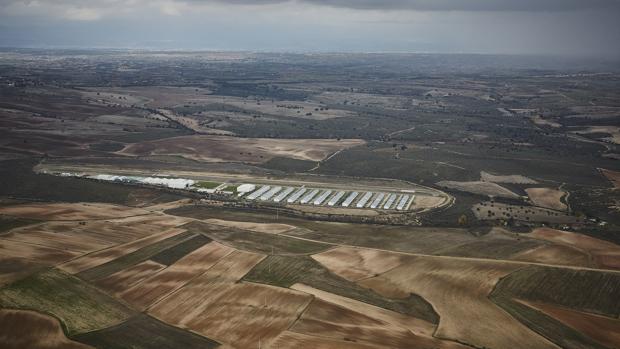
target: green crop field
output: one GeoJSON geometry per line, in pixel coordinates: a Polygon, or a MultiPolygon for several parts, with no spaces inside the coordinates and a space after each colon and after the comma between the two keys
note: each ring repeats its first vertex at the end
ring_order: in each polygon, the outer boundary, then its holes
{"type": "Polygon", "coordinates": [[[14,283],[0,290],[0,303],[1,307],[35,310],[44,313],[51,314],[60,319],[69,335],[96,330],[117,324],[133,315],[133,311],[104,293],[77,278],[55,269],[46,271],[35,274],[14,283]]]}
{"type": "Polygon", "coordinates": [[[153,348],[162,349],[186,348],[189,349],[209,349],[218,347],[219,343],[209,339],[187,331],[166,324],[147,315],[139,314],[118,325],[96,331],[85,333],[74,337],[74,339],[97,348],[114,349],[123,349],[127,348],[136,349],[149,349],[153,348]]]}

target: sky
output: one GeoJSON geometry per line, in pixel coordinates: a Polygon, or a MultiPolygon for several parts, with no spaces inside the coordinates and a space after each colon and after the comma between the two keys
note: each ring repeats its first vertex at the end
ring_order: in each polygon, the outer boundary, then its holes
{"type": "Polygon", "coordinates": [[[97,1],[59,0],[0,0],[0,47],[165,49],[170,50],[235,50],[285,52],[397,52],[514,54],[571,56],[620,57],[620,0],[227,0],[101,0],[97,1]]]}

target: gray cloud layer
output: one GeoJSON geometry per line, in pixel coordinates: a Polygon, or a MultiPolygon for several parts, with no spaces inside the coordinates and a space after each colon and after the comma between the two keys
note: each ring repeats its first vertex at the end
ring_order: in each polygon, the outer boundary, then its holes
{"type": "Polygon", "coordinates": [[[302,0],[311,3],[332,6],[359,9],[375,9],[379,10],[392,9],[405,9],[425,11],[565,11],[589,9],[599,9],[620,8],[620,1],[616,0],[302,0]]]}

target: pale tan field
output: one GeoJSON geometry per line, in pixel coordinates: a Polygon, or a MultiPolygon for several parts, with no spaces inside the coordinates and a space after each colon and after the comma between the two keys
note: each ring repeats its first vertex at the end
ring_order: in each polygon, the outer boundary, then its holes
{"type": "Polygon", "coordinates": [[[569,210],[565,203],[562,202],[562,198],[567,194],[565,191],[555,189],[547,188],[527,188],[526,191],[531,201],[537,206],[556,210],[560,211],[564,211],[569,210]]]}
{"type": "Polygon", "coordinates": [[[584,130],[576,131],[576,133],[606,133],[611,136],[603,138],[603,140],[616,144],[620,144],[620,127],[616,126],[591,126],[584,130]]]}
{"type": "Polygon", "coordinates": [[[620,172],[604,169],[600,169],[601,173],[613,184],[615,188],[620,188],[620,172]]]}
{"type": "Polygon", "coordinates": [[[432,342],[432,339],[417,336],[404,328],[395,327],[366,315],[339,306],[319,299],[314,299],[298,320],[290,329],[292,331],[318,337],[329,338],[336,340],[348,338],[356,342],[393,348],[408,348],[420,347],[426,341],[432,342]]]}
{"type": "Polygon", "coordinates": [[[601,344],[609,348],[616,348],[620,347],[620,320],[618,319],[582,312],[562,307],[544,303],[519,301],[524,304],[538,310],[585,335],[591,338],[601,344]]]}
{"type": "Polygon", "coordinates": [[[261,255],[239,251],[235,251],[222,259],[202,275],[196,278],[179,290],[155,305],[149,311],[152,315],[171,324],[188,329],[233,347],[250,348],[258,345],[259,340],[263,343],[268,343],[293,324],[312,299],[309,295],[296,291],[277,287],[248,283],[237,283],[240,279],[265,257],[261,255]]]}
{"type": "Polygon", "coordinates": [[[442,181],[437,183],[437,185],[447,188],[471,193],[493,197],[519,198],[519,195],[495,183],[489,182],[480,181],[466,182],[446,181],[442,181]]]}
{"type": "Polygon", "coordinates": [[[100,287],[117,296],[123,291],[153,275],[166,267],[166,266],[150,260],[148,260],[128,268],[112,274],[109,276],[99,280],[95,283],[100,287]]]}
{"type": "Polygon", "coordinates": [[[538,263],[569,266],[590,267],[594,267],[593,263],[590,260],[590,256],[586,253],[573,247],[553,244],[555,245],[546,245],[523,251],[511,256],[510,260],[538,263]]]}
{"type": "Polygon", "coordinates": [[[495,175],[488,173],[484,171],[481,171],[480,176],[482,181],[488,182],[501,183],[527,184],[537,184],[538,182],[534,180],[524,176],[520,175],[495,175]]]}
{"type": "Polygon", "coordinates": [[[113,219],[131,216],[144,215],[149,212],[140,209],[108,204],[96,203],[34,203],[30,204],[25,204],[0,207],[0,214],[24,218],[43,220],[70,221],[92,220],[103,219],[113,219]]]}
{"type": "Polygon", "coordinates": [[[88,254],[70,261],[59,266],[59,268],[71,274],[75,274],[108,262],[124,255],[135,251],[141,248],[171,237],[186,231],[182,229],[170,229],[166,231],[124,244],[115,246],[107,249],[88,254]]]}
{"type": "Polygon", "coordinates": [[[539,115],[534,115],[536,116],[531,116],[530,118],[534,124],[541,126],[547,126],[555,128],[563,127],[561,126],[563,125],[557,122],[552,119],[547,119],[543,118],[539,115]]]}
{"type": "Polygon", "coordinates": [[[440,196],[416,195],[414,200],[411,206],[410,205],[410,210],[421,210],[434,208],[439,206],[443,204],[447,199],[446,197],[440,196]]]}
{"type": "MultiPolygon", "coordinates": [[[[371,289],[388,298],[406,298],[412,293],[419,295],[431,303],[440,316],[440,321],[435,336],[442,339],[456,340],[479,347],[504,348],[557,348],[552,343],[535,333],[506,313],[487,298],[497,281],[502,277],[517,269],[517,265],[493,261],[480,261],[441,257],[420,257],[406,256],[400,266],[391,269],[377,276],[357,281],[361,285],[371,289]]],[[[356,249],[343,247],[341,259],[334,265],[324,265],[331,271],[337,274],[343,268],[343,264],[355,265],[358,258],[356,249]]],[[[394,253],[383,252],[385,259],[394,253]]]]}
{"type": "Polygon", "coordinates": [[[268,348],[273,349],[352,349],[386,349],[389,347],[383,346],[371,345],[351,342],[343,339],[341,340],[337,340],[326,338],[307,335],[289,331],[283,331],[276,339],[272,341],[268,348]]]}
{"type": "Polygon", "coordinates": [[[211,162],[230,162],[263,163],[275,157],[284,157],[301,160],[320,161],[336,151],[364,144],[364,141],[355,139],[345,139],[341,140],[331,139],[279,139],[257,138],[239,138],[223,136],[184,136],[160,140],[137,143],[129,145],[118,153],[133,156],[162,155],[175,155],[198,161],[211,162]]]}
{"type": "Polygon", "coordinates": [[[0,255],[3,258],[20,258],[32,261],[41,264],[52,265],[63,262],[76,257],[80,255],[81,253],[60,249],[26,243],[0,239],[0,255]]]}
{"type": "Polygon", "coordinates": [[[215,242],[211,242],[185,256],[167,268],[155,274],[132,287],[125,288],[124,291],[118,293],[118,296],[137,309],[144,310],[150,306],[186,284],[196,277],[202,274],[217,263],[223,258],[232,252],[233,249],[215,242]]]}
{"type": "Polygon", "coordinates": [[[577,249],[589,255],[593,265],[599,268],[620,270],[620,246],[613,243],[601,240],[581,234],[547,228],[538,228],[526,235],[530,237],[547,241],[577,249]]]}
{"type": "Polygon", "coordinates": [[[85,349],[93,347],[69,340],[65,335],[58,320],[48,315],[41,314],[33,311],[21,310],[0,309],[0,346],[4,349],[85,349]]]}
{"type": "Polygon", "coordinates": [[[481,220],[504,220],[513,219],[523,221],[548,223],[569,224],[583,222],[584,218],[572,215],[567,212],[562,212],[545,208],[533,206],[514,205],[497,202],[482,202],[472,206],[472,211],[477,218],[481,220]]]}
{"type": "Polygon", "coordinates": [[[404,261],[403,255],[393,254],[387,254],[381,251],[359,248],[360,249],[350,248],[345,249],[337,248],[322,253],[313,255],[312,258],[324,265],[329,266],[330,270],[335,273],[350,281],[356,281],[378,275],[396,267],[402,264],[404,261]]]}
{"type": "Polygon", "coordinates": [[[45,224],[34,227],[28,227],[19,229],[15,229],[8,233],[0,235],[0,240],[4,240],[21,243],[42,246],[79,253],[86,253],[110,246],[114,243],[110,242],[106,243],[96,238],[85,235],[80,235],[76,236],[72,235],[53,232],[46,229],[45,224]]]}
{"type": "Polygon", "coordinates": [[[280,234],[298,228],[291,225],[284,224],[270,223],[271,224],[263,223],[246,222],[236,221],[232,221],[217,219],[205,219],[204,222],[211,224],[228,227],[236,228],[264,233],[280,234]]]}
{"type": "Polygon", "coordinates": [[[436,325],[427,321],[402,314],[362,302],[321,290],[312,287],[304,284],[299,283],[291,286],[291,289],[297,290],[311,295],[318,299],[331,303],[352,311],[367,315],[376,320],[398,327],[404,328],[419,336],[431,337],[435,331],[436,325]]]}

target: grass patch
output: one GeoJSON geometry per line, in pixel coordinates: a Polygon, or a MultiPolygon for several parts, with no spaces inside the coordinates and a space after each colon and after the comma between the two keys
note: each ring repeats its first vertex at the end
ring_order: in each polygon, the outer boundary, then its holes
{"type": "Polygon", "coordinates": [[[221,183],[205,181],[201,181],[194,184],[193,187],[197,188],[206,189],[214,189],[221,185],[221,183]]]}
{"type": "Polygon", "coordinates": [[[116,349],[123,349],[127,348],[138,349],[147,349],[154,348],[163,349],[186,348],[190,349],[195,348],[205,349],[216,348],[220,344],[212,340],[166,324],[149,316],[143,314],[139,314],[118,325],[108,328],[75,336],[74,339],[97,348],[116,349]]]}
{"type": "Polygon", "coordinates": [[[134,312],[129,309],[109,296],[75,277],[55,269],[35,274],[14,283],[0,290],[0,305],[4,307],[34,310],[54,315],[61,320],[69,335],[96,330],[114,325],[132,316],[134,312]]]}
{"type": "Polygon", "coordinates": [[[191,222],[182,227],[191,232],[204,234],[216,241],[222,241],[235,247],[236,248],[248,251],[267,254],[275,253],[276,254],[312,254],[324,251],[330,247],[330,245],[291,238],[274,234],[262,233],[226,227],[218,226],[200,222],[191,222]]]}
{"type": "Polygon", "coordinates": [[[203,235],[197,235],[177,245],[160,252],[154,256],[150,258],[153,261],[166,265],[171,265],[188,254],[203,246],[213,240],[203,235]]]}
{"type": "Polygon", "coordinates": [[[507,297],[513,299],[520,299],[560,305],[573,309],[618,318],[620,314],[620,274],[585,270],[575,270],[536,266],[531,266],[516,271],[503,278],[496,286],[493,295],[507,297]]]}
{"type": "Polygon", "coordinates": [[[412,293],[407,299],[391,299],[384,297],[369,289],[364,288],[352,282],[331,273],[316,261],[307,256],[269,256],[245,276],[243,280],[285,287],[289,287],[296,283],[303,283],[319,289],[387,309],[426,320],[435,324],[439,322],[439,317],[430,304],[420,297],[412,293]]]}
{"type": "Polygon", "coordinates": [[[88,269],[77,274],[78,277],[88,281],[94,281],[108,276],[119,271],[144,261],[167,249],[180,244],[191,238],[194,235],[188,232],[184,232],[171,237],[148,246],[146,246],[135,251],[98,266],[88,269]]]}

